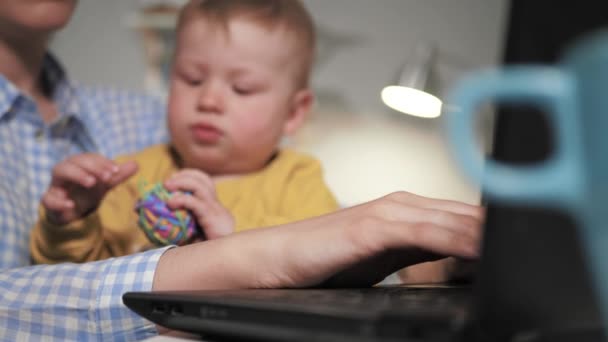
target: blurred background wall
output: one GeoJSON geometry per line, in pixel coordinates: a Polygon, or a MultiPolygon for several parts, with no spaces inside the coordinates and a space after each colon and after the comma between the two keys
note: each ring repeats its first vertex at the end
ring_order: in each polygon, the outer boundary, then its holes
{"type": "MultiPolygon", "coordinates": [[[[493,66],[501,62],[506,17],[509,9],[506,0],[304,0],[317,23],[319,36],[318,62],[312,82],[318,96],[316,105],[305,128],[285,143],[320,157],[326,172],[326,180],[343,206],[353,205],[398,190],[404,190],[428,196],[460,200],[476,204],[480,198],[478,188],[464,180],[454,166],[442,138],[442,118],[424,119],[401,114],[384,106],[379,95],[382,88],[395,80],[401,67],[417,42],[432,43],[439,52],[433,66],[440,97],[469,70],[493,66]]],[[[142,3],[135,0],[80,0],[76,15],[68,27],[55,37],[52,48],[65,64],[72,77],[86,84],[111,86],[146,91],[144,81],[148,72],[141,32],[134,28],[134,19],[142,3]]],[[[491,120],[483,120],[481,127],[486,139],[491,135],[491,120]]]]}

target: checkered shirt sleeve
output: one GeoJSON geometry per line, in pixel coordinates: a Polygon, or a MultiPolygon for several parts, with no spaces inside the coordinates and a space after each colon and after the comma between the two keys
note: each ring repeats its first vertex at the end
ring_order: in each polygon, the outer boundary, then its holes
{"type": "Polygon", "coordinates": [[[124,307],[121,300],[124,292],[150,289],[156,264],[163,250],[157,250],[127,257],[86,264],[45,265],[30,267],[28,243],[30,229],[37,218],[37,209],[42,195],[49,183],[54,165],[73,154],[94,151],[110,158],[137,151],[153,144],[165,142],[167,138],[165,120],[166,105],[160,100],[133,92],[84,87],[70,81],[53,57],[48,55],[42,72],[48,82],[59,117],[48,125],[42,119],[35,102],[0,74],[0,332],[0,341],[90,341],[105,340],[120,341],[143,339],[155,333],[153,326],[124,307]]]}
{"type": "Polygon", "coordinates": [[[122,304],[122,294],[129,291],[146,291],[151,289],[155,268],[159,258],[167,248],[162,248],[126,257],[110,259],[93,263],[79,264],[40,265],[3,271],[0,275],[0,340],[5,341],[131,341],[144,339],[156,335],[155,326],[132,312],[122,304]]]}

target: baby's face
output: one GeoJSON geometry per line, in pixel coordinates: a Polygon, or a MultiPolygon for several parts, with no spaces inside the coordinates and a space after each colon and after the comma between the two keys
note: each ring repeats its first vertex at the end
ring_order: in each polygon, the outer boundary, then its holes
{"type": "Polygon", "coordinates": [[[275,150],[283,134],[290,133],[300,124],[302,115],[309,109],[312,96],[308,89],[298,89],[295,78],[300,62],[294,57],[293,36],[281,30],[268,30],[252,21],[237,18],[231,19],[226,31],[204,20],[192,20],[180,29],[172,76],[169,103],[169,127],[174,145],[187,167],[202,169],[212,175],[248,173],[261,169],[275,150]]]}

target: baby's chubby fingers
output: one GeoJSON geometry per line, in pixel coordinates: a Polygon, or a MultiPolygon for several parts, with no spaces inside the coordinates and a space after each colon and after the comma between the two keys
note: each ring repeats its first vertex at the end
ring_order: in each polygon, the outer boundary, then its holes
{"type": "Polygon", "coordinates": [[[41,204],[49,211],[60,211],[74,208],[74,202],[66,196],[65,192],[61,189],[57,188],[50,188],[43,196],[41,200],[41,204]]]}
{"type": "Polygon", "coordinates": [[[170,178],[164,182],[164,186],[170,191],[176,191],[180,190],[185,192],[189,192],[199,199],[207,201],[216,200],[215,187],[210,177],[198,170],[184,170],[175,174],[170,178]]]}
{"type": "Polygon", "coordinates": [[[173,210],[180,209],[185,209],[191,212],[198,218],[202,218],[206,206],[204,201],[189,194],[183,193],[174,193],[171,197],[167,202],[168,207],[173,210]]]}
{"type": "Polygon", "coordinates": [[[186,209],[193,215],[200,227],[204,232],[206,239],[215,239],[233,233],[235,222],[233,216],[217,201],[206,202],[194,196],[188,194],[178,193],[171,197],[167,203],[170,209],[186,209]]]}
{"type": "Polygon", "coordinates": [[[206,204],[201,199],[197,198],[192,195],[184,193],[174,193],[171,197],[167,202],[167,206],[172,210],[177,210],[179,209],[186,210],[191,213],[191,214],[199,225],[200,226],[204,225],[207,208],[206,204]]]}
{"type": "Polygon", "coordinates": [[[91,153],[87,153],[74,156],[67,160],[75,164],[88,172],[93,175],[98,179],[104,181],[108,181],[115,173],[119,171],[119,167],[114,161],[103,156],[99,154],[91,153]]]}
{"type": "Polygon", "coordinates": [[[97,154],[88,153],[84,154],[75,155],[59,163],[53,170],[53,180],[55,184],[59,184],[67,182],[75,183],[87,188],[94,186],[99,180],[106,181],[110,179],[114,173],[118,171],[117,165],[111,160],[97,154]]]}
{"type": "Polygon", "coordinates": [[[132,161],[127,161],[121,164],[115,164],[116,166],[115,170],[112,174],[111,177],[106,180],[106,184],[111,187],[115,186],[123,182],[135,174],[138,170],[138,166],[137,162],[130,160],[132,161]]]}
{"type": "Polygon", "coordinates": [[[169,180],[174,179],[189,178],[195,180],[200,183],[210,187],[214,186],[213,185],[213,181],[210,176],[206,173],[200,170],[194,169],[182,169],[171,176],[169,180]]]}
{"type": "Polygon", "coordinates": [[[52,185],[63,186],[69,183],[77,184],[85,188],[91,188],[96,184],[97,180],[94,174],[91,173],[77,164],[70,162],[62,162],[56,166],[53,170],[52,177],[52,185]]]}
{"type": "Polygon", "coordinates": [[[56,187],[52,187],[42,196],[41,203],[46,210],[46,219],[53,224],[62,225],[74,218],[74,213],[75,205],[74,201],[67,197],[64,190],[56,187]]]}

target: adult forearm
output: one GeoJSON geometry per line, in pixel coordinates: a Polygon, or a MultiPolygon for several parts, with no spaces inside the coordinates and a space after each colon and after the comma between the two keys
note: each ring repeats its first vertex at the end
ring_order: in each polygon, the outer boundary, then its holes
{"type": "Polygon", "coordinates": [[[269,246],[264,242],[256,241],[255,235],[253,240],[247,241],[248,233],[239,233],[218,239],[206,241],[169,250],[163,254],[159,261],[155,274],[153,286],[153,290],[192,290],[246,288],[255,286],[255,268],[262,266],[257,262],[262,262],[263,256],[255,251],[269,246]]]}
{"type": "Polygon", "coordinates": [[[167,251],[160,260],[154,279],[154,290],[165,290],[297,287],[324,285],[339,286],[360,286],[371,285],[398,269],[420,262],[435,260],[443,256],[452,255],[467,258],[474,258],[478,251],[480,212],[478,208],[453,202],[429,200],[405,193],[396,193],[374,201],[326,215],[274,227],[252,230],[234,234],[221,238],[167,251]]]}

